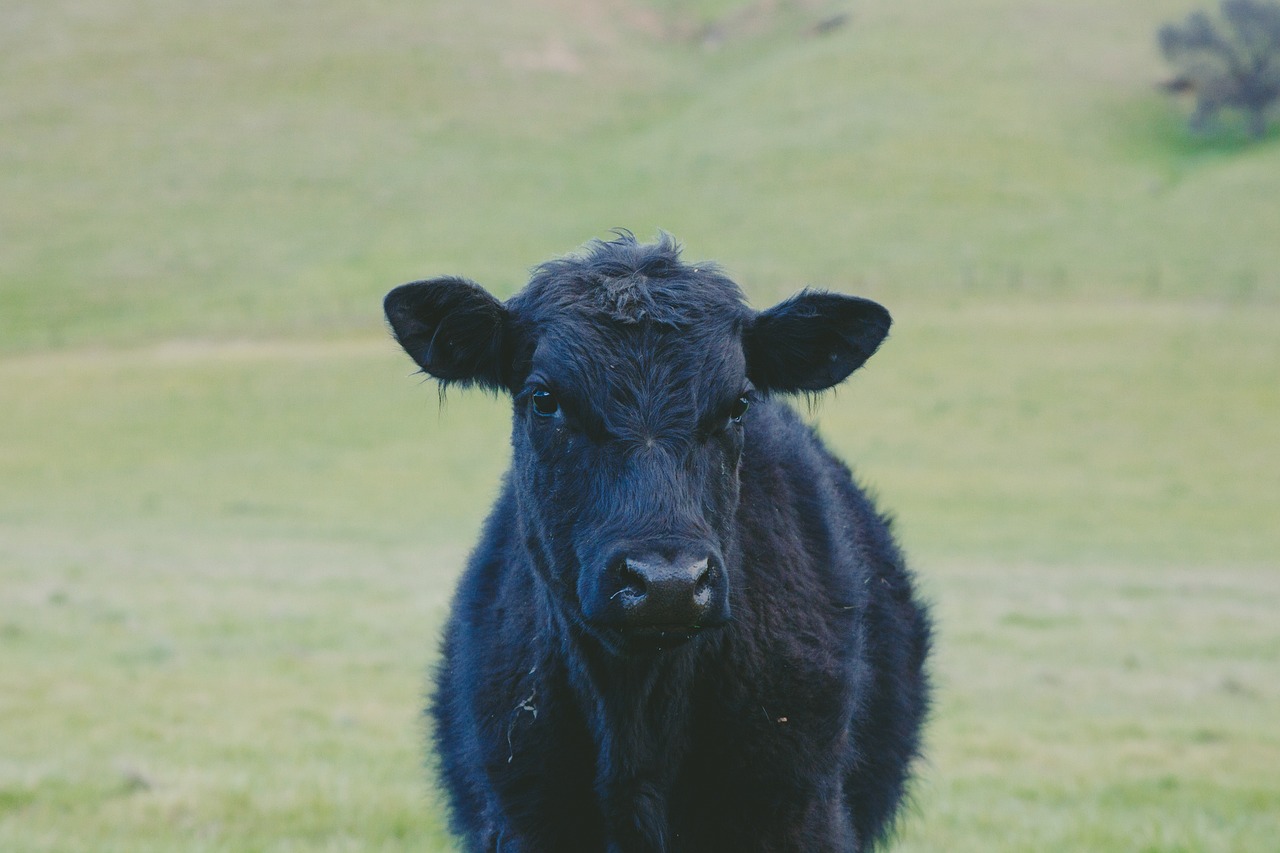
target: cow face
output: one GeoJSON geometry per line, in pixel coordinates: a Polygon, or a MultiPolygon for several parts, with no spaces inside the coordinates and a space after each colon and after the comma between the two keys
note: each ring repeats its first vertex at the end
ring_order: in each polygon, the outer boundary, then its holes
{"type": "Polygon", "coordinates": [[[739,463],[752,431],[752,404],[773,392],[820,391],[841,381],[871,355],[888,331],[889,314],[873,302],[840,295],[806,292],[761,314],[748,309],[737,286],[713,268],[684,265],[670,240],[644,247],[629,237],[593,245],[589,253],[540,266],[528,286],[504,305],[472,282],[449,277],[404,285],[387,295],[386,312],[397,339],[424,370],[442,381],[506,390],[513,398],[512,477],[524,542],[534,568],[563,617],[615,653],[665,648],[730,619],[730,579],[740,555],[734,520],[739,497],[739,463]]]}

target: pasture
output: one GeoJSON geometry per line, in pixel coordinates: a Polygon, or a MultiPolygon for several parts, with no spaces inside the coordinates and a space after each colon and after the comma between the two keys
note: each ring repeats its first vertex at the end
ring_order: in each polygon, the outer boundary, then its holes
{"type": "Polygon", "coordinates": [[[1178,108],[1158,94],[1154,27],[1191,7],[1171,2],[839,4],[548,0],[534,4],[229,4],[185,9],[135,0],[11,4],[0,40],[0,369],[0,850],[451,850],[423,761],[425,677],[450,589],[505,464],[506,405],[479,394],[452,393],[442,405],[381,328],[379,299],[394,283],[452,271],[510,294],[528,267],[616,226],[675,233],[691,258],[717,258],[762,307],[808,283],[876,297],[895,313],[893,335],[865,369],[807,413],[890,510],[938,618],[937,705],[899,850],[1269,851],[1280,831],[1280,464],[1280,136],[1249,147],[1236,128],[1210,139],[1186,135],[1178,108]],[[849,23],[823,36],[805,35],[813,20],[847,10],[849,23]],[[729,34],[712,50],[698,36],[718,19],[729,34]]]}

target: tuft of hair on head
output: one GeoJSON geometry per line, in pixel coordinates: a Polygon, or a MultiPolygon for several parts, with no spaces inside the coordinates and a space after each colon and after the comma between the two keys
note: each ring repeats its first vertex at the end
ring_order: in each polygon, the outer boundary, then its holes
{"type": "Polygon", "coordinates": [[[667,232],[660,232],[655,243],[640,243],[630,231],[615,228],[613,240],[596,239],[586,243],[578,252],[535,266],[530,284],[530,302],[546,298],[550,304],[576,312],[585,312],[625,325],[648,322],[685,329],[717,305],[721,310],[726,303],[745,305],[740,289],[721,274],[714,264],[687,265],[681,261],[681,246],[667,232]]]}

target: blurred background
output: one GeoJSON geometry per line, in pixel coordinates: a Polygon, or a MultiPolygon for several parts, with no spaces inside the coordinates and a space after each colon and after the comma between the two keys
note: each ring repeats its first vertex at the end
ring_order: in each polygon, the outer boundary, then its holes
{"type": "Polygon", "coordinates": [[[1189,128],[1194,102],[1161,54],[1156,32],[1200,7],[1190,0],[920,0],[592,0],[164,2],[153,0],[6,0],[0,21],[0,849],[16,851],[451,850],[427,760],[421,708],[449,591],[507,464],[507,404],[476,393],[439,398],[385,333],[379,300],[396,283],[443,273],[468,275],[505,297],[524,283],[529,267],[623,226],[646,240],[664,228],[684,243],[686,260],[717,259],[762,308],[809,284],[873,297],[895,313],[892,338],[843,388],[806,413],[889,509],[938,619],[936,709],[898,850],[1274,851],[1280,827],[1280,115],[1262,133],[1232,110],[1189,128]]]}

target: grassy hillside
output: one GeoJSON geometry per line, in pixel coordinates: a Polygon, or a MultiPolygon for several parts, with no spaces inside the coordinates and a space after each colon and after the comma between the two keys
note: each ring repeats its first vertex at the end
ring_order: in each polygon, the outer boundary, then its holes
{"type": "Polygon", "coordinates": [[[527,267],[616,227],[676,233],[694,257],[720,259],[760,307],[808,283],[879,297],[895,312],[894,335],[866,369],[809,414],[891,511],[939,617],[938,704],[902,850],[1264,851],[1274,846],[1280,758],[1280,444],[1280,132],[1249,146],[1238,127],[1210,139],[1187,134],[1179,106],[1159,94],[1154,28],[1186,14],[1188,3],[859,2],[603,2],[166,4],[137,0],[14,0],[0,32],[0,627],[0,850],[451,850],[422,762],[421,695],[450,586],[506,463],[504,403],[455,393],[443,407],[385,336],[378,301],[392,284],[445,271],[473,276],[504,295],[522,284],[527,267]],[[840,12],[846,23],[821,35],[813,26],[840,12]]]}
{"type": "Polygon", "coordinates": [[[618,225],[646,235],[661,226],[728,264],[762,297],[808,281],[892,293],[1164,294],[1273,299],[1280,290],[1279,146],[1189,138],[1178,109],[1152,88],[1165,72],[1154,50],[1154,28],[1186,10],[1182,2],[1034,4],[978,0],[962,3],[754,4],[755,17],[730,16],[737,4],[590,3],[385,4],[378,11],[342,4],[185,4],[19,1],[0,36],[0,101],[9,130],[1,147],[0,339],[6,349],[187,335],[252,337],[371,327],[369,307],[388,283],[441,270],[466,271],[510,291],[530,265],[618,225]],[[699,26],[727,15],[731,26],[717,51],[700,47],[699,26]],[[806,27],[832,9],[848,10],[848,24],[824,36],[806,36],[806,27]]]}

